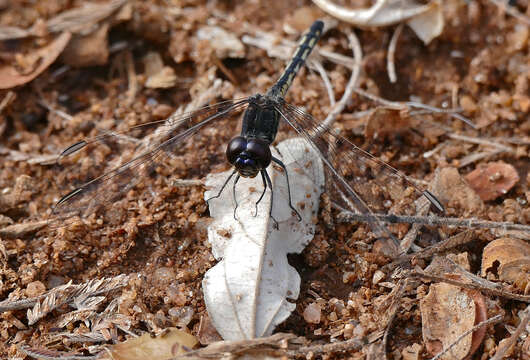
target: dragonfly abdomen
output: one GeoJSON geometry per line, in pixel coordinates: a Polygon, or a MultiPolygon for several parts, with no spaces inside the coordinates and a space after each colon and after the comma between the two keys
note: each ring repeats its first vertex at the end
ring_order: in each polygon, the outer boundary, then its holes
{"type": "Polygon", "coordinates": [[[310,29],[302,38],[296,51],[286,69],[277,82],[272,86],[267,95],[274,97],[279,97],[283,98],[287,92],[293,80],[318,41],[322,33],[324,25],[322,21],[318,20],[312,24],[310,29]]]}

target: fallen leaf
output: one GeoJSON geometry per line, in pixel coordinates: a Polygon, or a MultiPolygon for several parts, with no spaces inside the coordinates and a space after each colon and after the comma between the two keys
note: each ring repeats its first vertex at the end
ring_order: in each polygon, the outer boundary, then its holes
{"type": "MultiPolygon", "coordinates": [[[[212,322],[219,333],[226,340],[242,340],[270,335],[278,324],[284,321],[296,307],[295,302],[300,290],[300,276],[287,260],[287,253],[300,253],[313,237],[315,224],[313,218],[318,210],[319,197],[324,179],[323,163],[303,138],[291,138],[277,145],[278,156],[285,164],[289,177],[292,202],[297,207],[301,217],[300,222],[288,205],[287,183],[283,174],[269,169],[273,183],[274,201],[272,205],[271,190],[265,193],[257,206],[256,202],[263,188],[260,177],[239,179],[237,190],[238,205],[235,216],[231,191],[223,191],[219,198],[209,200],[210,215],[215,219],[208,228],[208,237],[214,257],[220,260],[214,267],[208,270],[202,282],[205,304],[212,322]],[[277,222],[278,228],[274,228],[271,214],[277,222]],[[227,232],[231,237],[224,237],[227,232]]],[[[205,199],[215,195],[232,171],[219,173],[207,177],[206,186],[212,190],[205,191],[205,199]]],[[[232,181],[227,186],[232,187],[232,181]]]]}
{"type": "MultiPolygon", "coordinates": [[[[430,291],[420,302],[420,308],[422,320],[422,332],[427,351],[433,355],[437,354],[449,346],[465,332],[473,327],[475,323],[475,304],[472,298],[463,289],[453,285],[445,283],[438,283],[430,286],[430,291]]],[[[444,360],[457,359],[463,359],[470,352],[472,341],[472,334],[470,333],[439,358],[444,360]]]]}
{"type": "Polygon", "coordinates": [[[516,170],[512,165],[499,161],[480,165],[470,173],[464,177],[469,184],[477,193],[483,201],[493,200],[507,193],[519,180],[519,176],[516,170]]]}
{"type": "Polygon", "coordinates": [[[450,208],[460,209],[464,210],[462,216],[479,216],[484,209],[484,204],[482,200],[477,194],[464,180],[456,168],[446,167],[448,168],[437,169],[430,190],[437,195],[438,199],[446,206],[446,210],[450,211],[450,208]]]}
{"type": "Polygon", "coordinates": [[[500,238],[489,243],[484,249],[482,259],[481,273],[484,278],[489,273],[497,275],[500,280],[512,283],[527,293],[530,281],[530,245],[526,242],[522,240],[514,238],[500,238]]]}
{"type": "Polygon", "coordinates": [[[210,45],[219,59],[232,58],[241,58],[245,55],[243,43],[232,33],[230,33],[220,27],[214,26],[203,26],[197,32],[197,40],[205,40],[209,41],[210,45]]]}
{"type": "Polygon", "coordinates": [[[0,66],[0,89],[7,89],[22,85],[27,83],[34,79],[50,66],[64,50],[71,38],[71,34],[69,32],[65,32],[43,48],[38,49],[30,55],[36,59],[36,65],[32,71],[28,73],[21,73],[14,64],[7,64],[0,66]]]}
{"type": "Polygon", "coordinates": [[[109,53],[107,36],[109,27],[109,23],[103,23],[97,30],[86,35],[78,35],[74,36],[64,51],[61,57],[63,62],[74,67],[82,67],[102,65],[106,64],[108,59],[109,53]]]}
{"type": "Polygon", "coordinates": [[[182,354],[192,349],[198,342],[194,336],[181,330],[174,328],[168,328],[164,333],[154,338],[149,334],[145,334],[137,338],[130,339],[122,343],[117,344],[111,347],[108,352],[100,359],[125,360],[138,360],[153,359],[162,360],[174,358],[177,355],[182,354]]]}
{"type": "Polygon", "coordinates": [[[351,9],[336,5],[329,0],[312,0],[316,5],[329,14],[339,19],[359,27],[379,27],[397,24],[402,22],[406,22],[416,34],[425,44],[429,44],[433,39],[440,35],[443,30],[444,24],[444,20],[440,3],[437,1],[432,1],[428,4],[424,4],[411,0],[379,0],[369,8],[351,9]]]}

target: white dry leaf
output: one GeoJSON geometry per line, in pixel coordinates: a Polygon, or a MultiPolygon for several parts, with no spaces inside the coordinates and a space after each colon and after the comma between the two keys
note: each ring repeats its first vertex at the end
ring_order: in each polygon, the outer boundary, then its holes
{"type": "Polygon", "coordinates": [[[243,43],[233,34],[220,27],[214,26],[203,26],[197,32],[197,38],[200,40],[208,40],[215,51],[216,56],[220,59],[231,58],[242,58],[245,54],[243,43]]]}
{"type": "MultiPolygon", "coordinates": [[[[295,308],[294,300],[299,296],[300,277],[294,268],[288,264],[287,253],[300,253],[312,239],[315,229],[314,219],[318,211],[319,198],[324,185],[324,172],[321,160],[306,141],[300,138],[284,140],[276,148],[288,171],[293,205],[303,218],[300,222],[288,205],[288,195],[285,174],[269,167],[268,172],[273,181],[274,195],[272,215],[278,223],[278,229],[274,229],[274,223],[269,214],[271,204],[270,189],[266,193],[256,210],[255,204],[263,189],[262,179],[259,175],[253,179],[241,178],[236,187],[238,206],[235,219],[231,180],[218,199],[212,199],[209,204],[211,216],[216,220],[207,228],[213,254],[220,262],[206,273],[203,283],[204,298],[211,319],[219,334],[226,340],[243,340],[270,335],[276,326],[287,318],[295,308]]],[[[206,184],[210,190],[205,193],[206,199],[216,195],[231,171],[208,176],[206,184]]]]}
{"type": "Polygon", "coordinates": [[[433,0],[427,4],[423,4],[413,0],[377,0],[375,4],[369,8],[357,9],[351,9],[340,6],[333,3],[329,0],[313,0],[313,2],[323,10],[332,16],[356,26],[363,27],[381,27],[406,22],[422,41],[427,44],[442,33],[444,25],[444,20],[442,12],[442,8],[439,0],[433,0]]]}

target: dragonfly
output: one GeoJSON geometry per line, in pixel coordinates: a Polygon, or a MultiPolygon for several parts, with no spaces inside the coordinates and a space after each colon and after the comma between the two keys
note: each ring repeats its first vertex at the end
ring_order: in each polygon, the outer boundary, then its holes
{"type": "MultiPolygon", "coordinates": [[[[60,218],[75,216],[85,217],[119,198],[129,190],[146,179],[145,173],[152,173],[159,163],[184,148],[184,142],[189,141],[202,130],[232,116],[236,113],[243,111],[241,133],[230,141],[226,148],[226,158],[234,170],[214,197],[218,198],[234,175],[233,194],[240,178],[262,176],[263,190],[256,204],[262,199],[267,189],[273,191],[268,169],[272,162],[282,169],[286,177],[289,197],[288,204],[294,214],[300,219],[298,211],[291,202],[288,173],[282,161],[272,155],[270,149],[281,125],[287,127],[306,140],[307,145],[313,148],[324,163],[330,190],[339,205],[353,212],[372,216],[371,226],[376,235],[395,239],[394,236],[375,215],[389,209],[388,202],[396,202],[396,196],[383,195],[393,190],[399,184],[399,189],[411,189],[408,193],[425,197],[437,212],[444,212],[443,204],[428,190],[423,190],[399,171],[356,145],[330,128],[324,127],[307,112],[285,101],[286,94],[295,77],[320,38],[324,25],[322,21],[316,20],[303,37],[281,76],[265,94],[257,94],[241,99],[223,102],[201,108],[185,114],[173,115],[163,122],[167,130],[160,131],[157,142],[129,160],[67,193],[53,207],[53,214],[60,218]],[[379,190],[367,189],[365,177],[378,186],[379,190]]],[[[153,124],[149,123],[134,127],[120,134],[108,133],[79,141],[68,147],[60,155],[60,159],[71,155],[91,145],[97,146],[153,124]]]]}

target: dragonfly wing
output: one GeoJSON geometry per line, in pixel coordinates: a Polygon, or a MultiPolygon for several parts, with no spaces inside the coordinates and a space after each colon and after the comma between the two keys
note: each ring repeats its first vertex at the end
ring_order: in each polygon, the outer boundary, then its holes
{"type": "Polygon", "coordinates": [[[406,213],[411,215],[415,213],[415,207],[412,201],[405,204],[404,198],[416,198],[423,195],[432,202],[434,206],[444,208],[432,193],[422,191],[419,187],[408,180],[404,174],[367,152],[333,131],[322,127],[312,116],[301,109],[287,103],[283,103],[277,108],[282,118],[320,154],[326,168],[328,180],[332,180],[334,186],[329,186],[331,198],[341,206],[353,212],[368,215],[372,220],[370,224],[374,233],[378,236],[392,239],[397,244],[395,237],[381,221],[376,219],[376,214],[394,213],[399,214],[406,213]]]}
{"type": "Polygon", "coordinates": [[[141,125],[120,133],[108,133],[84,140],[72,145],[64,150],[60,157],[65,157],[89,146],[99,146],[111,141],[117,141],[131,133],[151,127],[155,124],[159,126],[148,141],[142,141],[138,150],[134,152],[129,160],[76,188],[61,198],[54,206],[52,210],[52,220],[54,224],[61,226],[65,220],[77,216],[84,218],[116,201],[141,181],[149,177],[164,158],[171,155],[181,146],[183,142],[194,135],[207,125],[229,116],[246,105],[248,100],[244,99],[239,101],[218,103],[186,114],[174,115],[164,121],[162,125],[158,122],[141,125]],[[142,146],[144,142],[150,144],[146,147],[142,146]]]}

